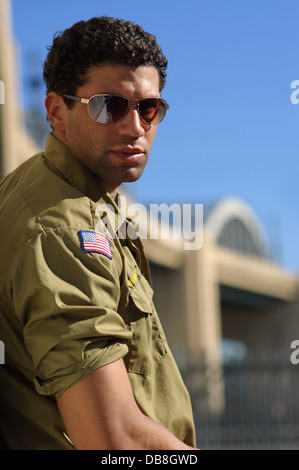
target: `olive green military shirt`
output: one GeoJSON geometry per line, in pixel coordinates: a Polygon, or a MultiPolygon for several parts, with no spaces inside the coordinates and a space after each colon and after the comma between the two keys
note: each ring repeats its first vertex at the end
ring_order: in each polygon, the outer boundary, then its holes
{"type": "Polygon", "coordinates": [[[45,151],[29,159],[0,183],[0,340],[5,344],[5,364],[0,365],[0,433],[12,449],[74,449],[67,436],[55,401],[66,389],[95,370],[120,358],[124,358],[136,401],[143,413],[161,423],[180,439],[190,445],[195,445],[193,421],[189,396],[168,346],[154,306],[148,264],[139,238],[129,236],[130,221],[122,215],[116,203],[99,184],[97,177],[81,164],[64,145],[49,134],[45,151]]]}

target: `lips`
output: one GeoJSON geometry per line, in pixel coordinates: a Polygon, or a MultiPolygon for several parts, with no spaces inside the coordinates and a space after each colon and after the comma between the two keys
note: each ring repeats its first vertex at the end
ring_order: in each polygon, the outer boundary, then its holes
{"type": "Polygon", "coordinates": [[[145,151],[140,148],[136,147],[128,147],[130,146],[119,149],[113,150],[112,153],[115,157],[123,161],[132,163],[137,162],[143,158],[144,156],[144,152],[145,151]]]}

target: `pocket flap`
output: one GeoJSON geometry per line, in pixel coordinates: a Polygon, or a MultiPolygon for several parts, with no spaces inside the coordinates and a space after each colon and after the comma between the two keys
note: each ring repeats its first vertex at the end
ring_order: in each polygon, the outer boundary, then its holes
{"type": "Polygon", "coordinates": [[[128,275],[129,291],[131,297],[134,303],[139,310],[145,313],[153,314],[153,290],[148,282],[145,277],[136,270],[132,269],[128,275]]]}

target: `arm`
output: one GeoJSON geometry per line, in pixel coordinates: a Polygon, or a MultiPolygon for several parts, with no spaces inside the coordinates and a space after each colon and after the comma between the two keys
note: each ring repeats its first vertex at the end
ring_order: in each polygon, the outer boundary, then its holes
{"type": "Polygon", "coordinates": [[[84,379],[68,388],[57,400],[58,406],[68,434],[77,450],[127,450],[131,449],[156,450],[187,450],[191,448],[179,440],[163,426],[144,415],[136,404],[127,372],[122,359],[97,369],[84,379]]]}

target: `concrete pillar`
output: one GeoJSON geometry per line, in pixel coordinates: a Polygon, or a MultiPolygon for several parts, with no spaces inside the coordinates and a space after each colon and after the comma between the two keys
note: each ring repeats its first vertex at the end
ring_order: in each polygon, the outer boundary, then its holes
{"type": "MultiPolygon", "coordinates": [[[[211,235],[208,231],[204,231],[204,237],[202,249],[195,251],[185,251],[185,265],[187,329],[189,362],[194,363],[194,370],[196,370],[196,364],[202,364],[203,360],[204,367],[199,368],[199,373],[194,375],[196,378],[193,387],[199,386],[197,382],[201,381],[200,388],[204,387],[206,396],[204,406],[208,406],[211,411],[218,412],[223,408],[224,403],[224,399],[222,375],[222,363],[220,350],[221,332],[221,316],[219,294],[219,288],[217,276],[217,266],[215,258],[215,247],[213,239],[211,235]]],[[[198,406],[204,405],[201,402],[198,406]]]]}
{"type": "Polygon", "coordinates": [[[19,59],[12,31],[12,17],[11,4],[10,0],[0,0],[0,80],[2,81],[5,93],[5,100],[4,104],[0,104],[0,178],[4,177],[27,158],[38,151],[38,147],[28,135],[25,129],[23,114],[23,108],[21,88],[21,79],[18,69],[19,59]]]}

